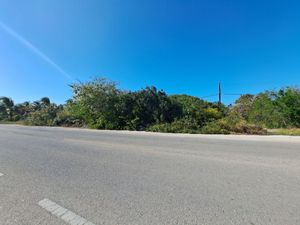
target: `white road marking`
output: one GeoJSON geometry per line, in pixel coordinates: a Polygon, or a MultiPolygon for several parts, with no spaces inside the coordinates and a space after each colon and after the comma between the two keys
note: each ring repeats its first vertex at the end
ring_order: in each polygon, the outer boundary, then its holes
{"type": "Polygon", "coordinates": [[[88,221],[82,217],[63,207],[48,199],[44,199],[40,201],[39,200],[38,205],[52,214],[63,220],[67,223],[71,225],[96,225],[88,221]]]}
{"type": "Polygon", "coordinates": [[[5,174],[0,173],[0,177],[4,175],[5,174]]]}

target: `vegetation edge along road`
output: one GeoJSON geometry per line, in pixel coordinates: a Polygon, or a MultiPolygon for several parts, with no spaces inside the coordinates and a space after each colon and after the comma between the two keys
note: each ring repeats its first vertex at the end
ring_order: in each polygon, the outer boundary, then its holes
{"type": "MultiPolygon", "coordinates": [[[[282,129],[267,129],[267,133],[262,135],[257,134],[237,133],[225,134],[221,134],[222,135],[227,135],[225,136],[234,135],[239,136],[244,135],[249,136],[253,135],[258,136],[300,136],[300,128],[294,128],[290,129],[284,128],[280,128],[282,129]]],[[[64,128],[68,128],[66,129],[75,128],[81,130],[93,131],[97,129],[93,129],[86,127],[80,127],[60,126],[54,126],[40,125],[38,126],[34,125],[32,126],[35,127],[43,127],[64,128]]],[[[0,121],[0,125],[11,125],[22,126],[27,127],[32,125],[26,124],[24,122],[20,121],[15,122],[11,121],[0,121]]],[[[205,133],[178,133],[162,132],[142,131],[134,131],[139,133],[160,134],[186,134],[193,135],[200,134],[205,135],[205,133]]],[[[110,130],[98,129],[96,130],[109,131],[124,131],[135,132],[132,130],[110,130]]],[[[217,133],[215,134],[208,134],[210,135],[221,135],[217,133]]]]}
{"type": "Polygon", "coordinates": [[[295,87],[284,87],[277,91],[265,91],[256,95],[248,94],[241,95],[234,104],[228,106],[215,102],[209,102],[197,97],[182,94],[168,95],[163,91],[152,86],[136,91],[128,91],[119,89],[115,83],[99,76],[92,80],[84,83],[77,83],[70,85],[74,96],[64,104],[59,105],[52,103],[48,97],[44,97],[37,101],[16,104],[10,97],[0,97],[0,123],[16,123],[28,125],[45,126],[82,127],[111,130],[130,130],[175,133],[220,134],[277,134],[300,135],[300,90],[295,87]]]}

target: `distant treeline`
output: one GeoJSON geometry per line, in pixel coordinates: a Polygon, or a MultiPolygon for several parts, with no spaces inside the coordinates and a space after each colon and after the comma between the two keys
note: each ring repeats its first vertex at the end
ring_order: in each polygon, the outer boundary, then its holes
{"type": "Polygon", "coordinates": [[[219,133],[226,134],[233,133],[266,134],[266,128],[300,128],[300,90],[292,87],[283,88],[278,91],[267,91],[254,95],[246,94],[241,96],[233,105],[227,106],[213,102],[205,101],[199,98],[187,95],[167,95],[163,90],[158,90],[154,87],[149,87],[136,91],[127,91],[119,89],[115,83],[103,78],[95,78],[94,80],[84,83],[78,83],[70,85],[73,91],[73,98],[69,100],[63,105],[52,104],[47,96],[38,101],[15,104],[12,99],[5,97],[0,97],[0,121],[6,121],[19,122],[30,125],[86,127],[101,129],[126,130],[142,130],[158,132],[189,133],[219,133]]]}

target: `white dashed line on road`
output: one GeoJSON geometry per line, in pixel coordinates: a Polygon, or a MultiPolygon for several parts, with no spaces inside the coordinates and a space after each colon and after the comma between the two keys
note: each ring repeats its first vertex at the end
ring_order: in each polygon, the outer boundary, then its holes
{"type": "Polygon", "coordinates": [[[44,199],[40,201],[39,200],[38,205],[41,207],[57,217],[61,219],[67,223],[71,225],[96,225],[88,221],[82,217],[63,207],[48,199],[44,199]]]}
{"type": "Polygon", "coordinates": [[[5,174],[0,173],[0,177],[4,175],[5,174]]]}

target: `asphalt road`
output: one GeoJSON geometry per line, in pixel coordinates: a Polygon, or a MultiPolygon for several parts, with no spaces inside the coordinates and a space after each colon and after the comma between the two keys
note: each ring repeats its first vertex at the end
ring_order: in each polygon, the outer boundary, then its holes
{"type": "Polygon", "coordinates": [[[160,225],[184,224],[189,225],[300,225],[300,138],[284,137],[222,136],[154,134],[133,132],[93,131],[78,129],[31,127],[8,125],[0,125],[0,225],[52,225],[75,224],[89,224],[126,225],[160,225]],[[70,220],[54,215],[53,209],[41,206],[49,203],[45,200],[38,204],[44,198],[56,204],[57,211],[65,209],[79,216],[70,220]],[[85,219],[82,223],[78,218],[85,219]]]}

